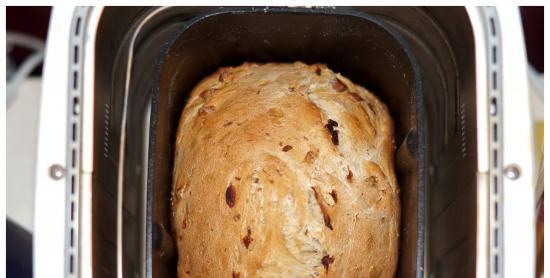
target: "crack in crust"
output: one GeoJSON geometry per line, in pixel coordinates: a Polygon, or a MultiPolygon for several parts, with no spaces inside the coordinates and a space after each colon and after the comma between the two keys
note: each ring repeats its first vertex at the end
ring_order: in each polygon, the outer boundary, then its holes
{"type": "Polygon", "coordinates": [[[328,212],[328,209],[324,202],[319,195],[319,194],[317,191],[316,187],[311,187],[312,190],[314,194],[315,199],[317,202],[320,208],[323,215],[323,219],[326,227],[327,226],[330,230],[333,230],[333,227],[331,222],[331,218],[328,212]]]}

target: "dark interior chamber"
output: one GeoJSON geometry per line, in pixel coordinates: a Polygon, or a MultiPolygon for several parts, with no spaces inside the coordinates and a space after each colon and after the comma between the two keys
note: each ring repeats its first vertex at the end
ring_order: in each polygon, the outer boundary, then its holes
{"type": "Polygon", "coordinates": [[[396,145],[396,170],[401,191],[402,215],[398,277],[471,277],[475,276],[476,236],[476,177],[477,157],[476,142],[474,41],[468,14],[463,7],[325,7],[319,8],[183,7],[142,8],[138,7],[109,7],[104,9],[97,31],[95,69],[94,130],[94,167],[92,195],[93,262],[94,277],[116,277],[116,222],[122,221],[122,266],[125,277],[174,277],[176,269],[176,254],[170,232],[169,209],[175,135],[179,118],[188,94],[196,83],[222,66],[236,66],[246,61],[323,63],[369,89],[381,98],[389,107],[395,123],[396,145]],[[123,186],[124,190],[122,219],[116,219],[117,167],[124,167],[123,186]],[[118,157],[122,129],[126,132],[125,157],[118,157]],[[122,117],[127,117],[127,126],[122,126],[122,117]]]}
{"type": "MultiPolygon", "coordinates": [[[[154,84],[151,128],[150,163],[151,178],[149,182],[152,195],[152,223],[157,226],[153,232],[164,232],[163,241],[169,241],[170,221],[169,193],[171,186],[175,137],[180,116],[186,103],[187,96],[198,82],[222,66],[236,66],[246,61],[261,62],[286,62],[325,63],[332,69],[369,88],[388,105],[395,122],[395,135],[397,147],[396,168],[401,191],[403,213],[400,242],[399,276],[408,277],[420,275],[421,267],[417,267],[417,254],[421,254],[424,243],[419,221],[424,219],[423,206],[418,206],[419,195],[424,195],[424,180],[419,174],[419,167],[425,167],[419,156],[423,153],[422,131],[423,111],[422,103],[416,101],[422,98],[420,74],[416,61],[406,41],[391,27],[374,17],[353,10],[309,9],[285,8],[271,9],[266,13],[262,9],[248,8],[234,8],[205,13],[184,24],[162,51],[158,66],[158,78],[154,84]]],[[[152,247],[153,257],[152,270],[154,274],[175,270],[175,252],[167,256],[165,250],[170,243],[158,243],[152,247]]]]}

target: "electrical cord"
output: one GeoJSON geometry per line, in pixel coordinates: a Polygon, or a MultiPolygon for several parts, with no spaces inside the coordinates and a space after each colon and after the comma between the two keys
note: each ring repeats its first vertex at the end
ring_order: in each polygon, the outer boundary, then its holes
{"type": "Polygon", "coordinates": [[[6,84],[6,107],[10,106],[16,98],[17,92],[21,84],[44,59],[44,42],[39,39],[29,35],[17,32],[9,31],[6,34],[6,48],[8,51],[7,55],[14,46],[24,47],[34,52],[15,70],[13,66],[8,68],[6,84]]]}

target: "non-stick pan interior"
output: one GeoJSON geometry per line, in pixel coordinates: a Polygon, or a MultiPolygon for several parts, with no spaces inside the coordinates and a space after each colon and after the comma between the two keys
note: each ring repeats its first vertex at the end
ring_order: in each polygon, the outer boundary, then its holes
{"type": "Polygon", "coordinates": [[[147,230],[152,233],[152,252],[153,257],[151,273],[156,277],[174,277],[176,269],[176,254],[170,234],[170,195],[175,137],[180,115],[186,103],[187,97],[196,83],[222,66],[235,66],[247,61],[260,62],[285,62],[326,63],[329,67],[371,90],[387,104],[395,122],[396,166],[401,193],[403,211],[400,238],[400,256],[398,277],[410,277],[422,275],[423,247],[424,206],[419,204],[419,196],[424,195],[423,160],[423,124],[421,73],[407,41],[394,29],[375,16],[349,9],[324,9],[278,8],[268,10],[249,8],[230,8],[202,14],[185,22],[166,45],[159,59],[153,93],[149,154],[150,158],[148,187],[150,191],[148,206],[152,217],[147,230]]]}

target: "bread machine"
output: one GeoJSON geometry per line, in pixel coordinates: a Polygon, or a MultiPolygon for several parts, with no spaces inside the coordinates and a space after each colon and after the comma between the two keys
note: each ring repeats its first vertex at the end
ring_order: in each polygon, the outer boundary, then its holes
{"type": "Polygon", "coordinates": [[[287,61],[322,62],[375,92],[388,104],[396,125],[396,169],[401,188],[402,216],[398,277],[532,277],[534,273],[534,235],[533,150],[528,100],[527,65],[518,8],[504,7],[189,7],[79,7],[53,10],[46,54],[38,156],[34,245],[34,272],[36,277],[174,277],[176,252],[171,238],[168,208],[175,127],[187,94],[195,83],[220,66],[237,65],[245,61],[287,61]]]}

